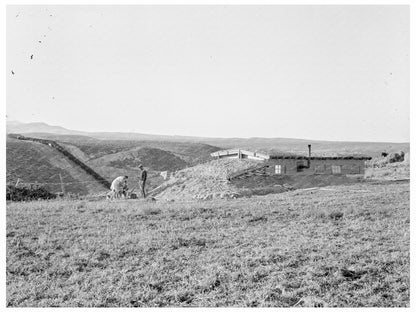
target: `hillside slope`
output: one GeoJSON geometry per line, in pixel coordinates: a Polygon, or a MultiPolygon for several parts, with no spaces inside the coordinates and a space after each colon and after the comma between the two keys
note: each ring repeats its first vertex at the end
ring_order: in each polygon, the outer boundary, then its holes
{"type": "Polygon", "coordinates": [[[36,183],[44,184],[47,189],[53,192],[59,192],[61,189],[59,174],[61,175],[65,184],[65,190],[68,192],[81,194],[94,193],[99,193],[105,191],[105,188],[73,163],[56,150],[48,146],[38,143],[27,141],[22,141],[8,138],[6,142],[6,164],[7,174],[6,181],[9,183],[15,183],[19,177],[23,183],[36,183]],[[87,183],[81,183],[79,182],[90,181],[87,183]]]}
{"type": "MultiPolygon", "coordinates": [[[[77,147],[91,159],[95,159],[122,152],[134,151],[140,148],[148,148],[161,150],[172,153],[175,156],[180,158],[189,165],[193,165],[211,160],[210,154],[221,149],[221,148],[214,146],[200,143],[178,142],[154,141],[133,141],[104,140],[96,141],[87,142],[83,141],[73,142],[67,142],[77,147]]],[[[164,167],[163,163],[159,165],[153,164],[153,168],[156,170],[168,170],[166,169],[160,169],[160,165],[164,167]]]]}
{"type": "Polygon", "coordinates": [[[173,153],[156,148],[142,147],[130,149],[130,150],[104,156],[97,159],[90,160],[89,163],[98,168],[106,165],[109,166],[122,169],[133,168],[137,168],[139,164],[145,164],[147,168],[153,171],[166,171],[164,170],[174,171],[185,168],[188,164],[183,160],[173,154],[173,153]]]}

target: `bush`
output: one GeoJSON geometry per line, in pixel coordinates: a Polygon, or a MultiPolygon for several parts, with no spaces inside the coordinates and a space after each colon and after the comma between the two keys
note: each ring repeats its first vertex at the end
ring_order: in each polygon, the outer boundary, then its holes
{"type": "Polygon", "coordinates": [[[391,154],[384,153],[382,153],[387,155],[374,158],[366,163],[367,164],[367,168],[381,168],[385,167],[390,163],[403,162],[406,157],[405,152],[401,151],[397,153],[389,153],[391,154]]]}
{"type": "Polygon", "coordinates": [[[12,185],[6,185],[6,200],[19,201],[26,201],[42,199],[52,199],[57,198],[55,194],[51,193],[43,187],[39,186],[32,186],[28,187],[26,186],[16,187],[12,185]]]}
{"type": "Polygon", "coordinates": [[[404,161],[405,154],[402,150],[400,153],[393,153],[388,155],[388,157],[389,163],[400,162],[404,161]]]}

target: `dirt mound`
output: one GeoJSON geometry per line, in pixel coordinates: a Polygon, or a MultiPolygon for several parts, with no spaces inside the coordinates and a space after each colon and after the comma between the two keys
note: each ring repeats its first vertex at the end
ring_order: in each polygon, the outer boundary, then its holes
{"type": "Polygon", "coordinates": [[[211,161],[207,163],[184,169],[177,172],[167,181],[154,190],[150,194],[158,199],[175,200],[183,200],[200,199],[204,200],[216,198],[234,198],[240,196],[237,187],[231,184],[227,179],[229,175],[235,172],[258,166],[260,162],[253,160],[223,159],[211,161]]]}

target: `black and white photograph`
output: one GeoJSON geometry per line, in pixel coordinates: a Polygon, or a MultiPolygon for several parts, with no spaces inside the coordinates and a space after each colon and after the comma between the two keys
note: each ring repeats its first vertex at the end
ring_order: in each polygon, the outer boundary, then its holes
{"type": "Polygon", "coordinates": [[[4,99],[4,233],[4,306],[10,308],[271,308],[410,308],[410,238],[411,87],[411,9],[411,4],[295,4],[225,4],[4,4],[5,18],[4,99]]]}

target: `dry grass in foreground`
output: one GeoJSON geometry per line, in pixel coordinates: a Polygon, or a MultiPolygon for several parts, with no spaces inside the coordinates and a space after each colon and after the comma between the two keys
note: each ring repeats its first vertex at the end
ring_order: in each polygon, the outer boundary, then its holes
{"type": "Polygon", "coordinates": [[[16,307],[55,306],[90,307],[219,306],[259,306],[400,307],[409,306],[409,182],[373,185],[365,184],[332,187],[328,190],[298,191],[237,200],[187,203],[153,203],[135,200],[114,202],[58,201],[7,204],[7,305],[16,307]]]}

